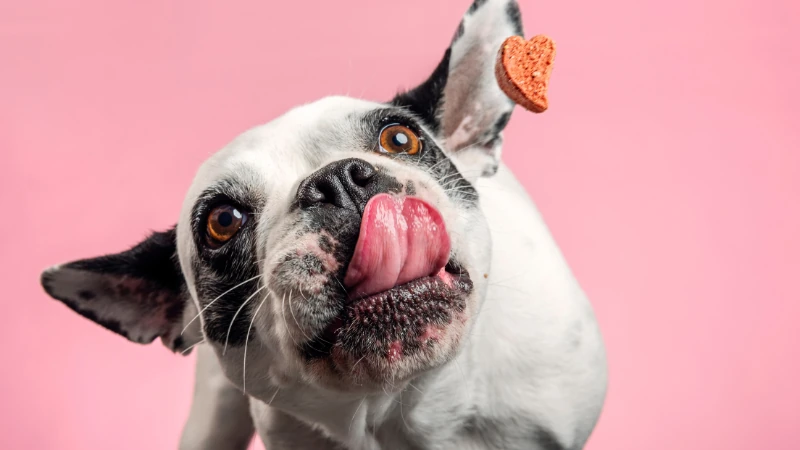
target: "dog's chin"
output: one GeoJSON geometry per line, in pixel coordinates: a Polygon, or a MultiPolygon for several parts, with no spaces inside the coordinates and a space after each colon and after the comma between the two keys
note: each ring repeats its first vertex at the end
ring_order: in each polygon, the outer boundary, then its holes
{"type": "Polygon", "coordinates": [[[453,260],[435,276],[422,277],[375,294],[350,300],[342,312],[328,323],[322,332],[301,346],[301,352],[313,377],[323,384],[343,389],[364,388],[402,382],[445,363],[455,355],[459,347],[470,309],[469,300],[473,287],[469,274],[453,260]]]}

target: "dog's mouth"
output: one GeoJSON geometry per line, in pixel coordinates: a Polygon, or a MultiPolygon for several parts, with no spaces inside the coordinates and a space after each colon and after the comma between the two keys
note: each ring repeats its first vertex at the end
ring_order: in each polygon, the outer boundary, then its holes
{"type": "Polygon", "coordinates": [[[381,194],[369,200],[364,210],[358,241],[344,277],[343,283],[349,294],[340,314],[331,321],[321,333],[303,345],[303,353],[308,360],[330,357],[334,360],[364,359],[371,356],[390,364],[427,348],[434,347],[456,315],[464,311],[472,283],[468,273],[450,254],[450,241],[441,215],[432,205],[413,197],[398,197],[381,194]]]}
{"type": "Polygon", "coordinates": [[[436,343],[441,335],[441,329],[451,323],[455,315],[463,312],[466,307],[466,300],[473,287],[469,274],[457,263],[452,260],[434,276],[422,277],[371,295],[355,298],[347,304],[341,314],[332,320],[324,330],[314,338],[303,345],[303,353],[308,360],[330,357],[334,352],[357,357],[375,356],[385,358],[390,363],[436,343]]]}

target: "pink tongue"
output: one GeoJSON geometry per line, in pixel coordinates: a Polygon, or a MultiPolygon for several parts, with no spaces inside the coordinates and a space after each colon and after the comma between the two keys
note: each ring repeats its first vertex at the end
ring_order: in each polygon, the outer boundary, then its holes
{"type": "Polygon", "coordinates": [[[381,292],[418,278],[437,274],[448,263],[450,248],[450,241],[441,216],[435,208],[422,200],[412,197],[393,197],[387,194],[379,194],[368,201],[363,214],[359,236],[354,255],[347,270],[344,281],[352,296],[366,296],[381,292]]]}

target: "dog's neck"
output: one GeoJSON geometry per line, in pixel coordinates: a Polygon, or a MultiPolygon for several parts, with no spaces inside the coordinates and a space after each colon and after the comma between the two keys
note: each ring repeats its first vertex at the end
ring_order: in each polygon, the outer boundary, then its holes
{"type": "Polygon", "coordinates": [[[472,343],[467,335],[465,344],[457,356],[447,364],[402,383],[394,383],[388,379],[380,392],[367,394],[335,392],[299,383],[273,389],[274,394],[268,401],[252,400],[262,408],[275,408],[321,430],[328,436],[353,448],[373,448],[370,444],[385,441],[398,442],[402,441],[417,442],[422,438],[428,439],[435,435],[451,436],[453,427],[463,427],[474,396],[476,385],[474,378],[475,374],[465,372],[461,367],[471,367],[472,343]]]}

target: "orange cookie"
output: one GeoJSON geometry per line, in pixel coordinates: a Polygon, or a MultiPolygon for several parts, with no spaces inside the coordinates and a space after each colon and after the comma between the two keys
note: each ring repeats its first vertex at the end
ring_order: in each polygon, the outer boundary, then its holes
{"type": "Polygon", "coordinates": [[[533,112],[540,113],[546,110],[548,106],[546,94],[555,56],[555,42],[545,35],[537,35],[527,42],[520,36],[512,36],[505,40],[498,54],[495,70],[496,77],[499,85],[506,95],[516,103],[533,112]]]}

